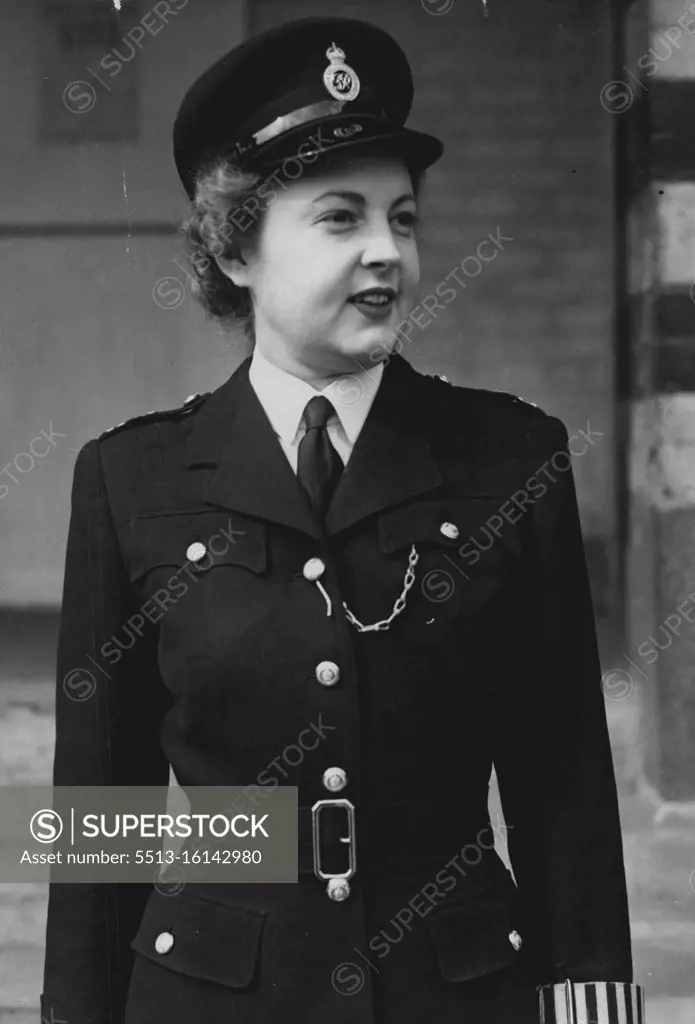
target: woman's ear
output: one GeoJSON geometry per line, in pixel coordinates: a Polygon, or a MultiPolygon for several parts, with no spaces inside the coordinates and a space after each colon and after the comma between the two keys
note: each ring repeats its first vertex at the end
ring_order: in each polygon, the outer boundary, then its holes
{"type": "Polygon", "coordinates": [[[215,257],[215,260],[222,273],[232,281],[236,285],[240,287],[248,287],[250,283],[250,270],[249,266],[241,254],[230,257],[215,257]]]}

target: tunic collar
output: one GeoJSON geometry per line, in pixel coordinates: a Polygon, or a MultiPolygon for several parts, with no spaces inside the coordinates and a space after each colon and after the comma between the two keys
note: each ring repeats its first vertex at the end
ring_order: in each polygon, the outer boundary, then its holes
{"type": "Polygon", "coordinates": [[[249,369],[249,380],[275,432],[285,444],[290,445],[295,441],[305,407],[310,399],[321,394],[330,400],[336,411],[336,415],[350,444],[354,445],[366,419],[382,379],[384,367],[382,363],[366,369],[356,364],[354,373],[344,375],[321,390],[270,362],[255,346],[249,369]]]}

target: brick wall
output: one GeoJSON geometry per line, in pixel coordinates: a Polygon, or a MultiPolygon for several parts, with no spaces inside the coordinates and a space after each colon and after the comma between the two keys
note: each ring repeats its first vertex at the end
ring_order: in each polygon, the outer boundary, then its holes
{"type": "MultiPolygon", "coordinates": [[[[0,490],[0,516],[4,542],[0,567],[0,606],[56,606],[60,600],[73,464],[80,445],[114,424],[148,410],[178,406],[190,393],[215,388],[235,367],[240,353],[207,322],[186,286],[186,276],[173,260],[182,256],[176,227],[188,208],[171,156],[171,126],[182,95],[190,83],[214,58],[243,38],[243,0],[192,0],[155,29],[115,78],[106,77],[98,61],[103,54],[110,60],[107,44],[74,46],[64,67],[52,58],[64,34],[45,13],[49,0],[1,0],[0,33],[5,59],[0,62],[0,132],[5,143],[0,169],[0,469],[8,464],[18,483],[3,475],[9,493],[0,490]],[[65,108],[63,96],[71,81],[94,88],[94,107],[79,114],[65,108]],[[59,436],[46,459],[19,458],[20,473],[12,462],[42,430],[51,431],[59,436]],[[63,123],[74,124],[71,142],[47,141],[40,128],[55,110],[63,123]],[[103,140],[98,127],[106,123],[127,125],[134,141],[103,140]],[[177,303],[156,302],[154,292],[159,280],[177,303]],[[136,114],[122,100],[133,89],[137,95],[136,114]]],[[[111,0],[73,0],[52,6],[57,10],[111,13],[116,50],[129,54],[125,30],[155,5],[149,0],[124,0],[122,26],[111,0]]]]}

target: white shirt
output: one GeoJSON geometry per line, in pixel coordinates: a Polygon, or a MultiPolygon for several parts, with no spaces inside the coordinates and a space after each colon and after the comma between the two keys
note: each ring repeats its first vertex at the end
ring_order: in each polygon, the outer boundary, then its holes
{"type": "Polygon", "coordinates": [[[278,438],[279,442],[295,473],[298,462],[298,446],[305,432],[303,412],[310,399],[322,394],[332,402],[336,412],[327,422],[328,436],[345,465],[365,421],[381,381],[384,367],[382,362],[371,368],[363,369],[356,365],[356,372],[338,378],[319,391],[307,382],[278,367],[262,355],[256,345],[249,370],[249,380],[278,438]]]}

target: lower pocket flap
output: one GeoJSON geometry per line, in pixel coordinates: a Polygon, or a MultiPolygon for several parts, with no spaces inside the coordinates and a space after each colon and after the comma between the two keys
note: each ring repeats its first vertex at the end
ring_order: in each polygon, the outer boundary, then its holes
{"type": "Polygon", "coordinates": [[[463,982],[513,964],[520,956],[523,943],[516,888],[511,880],[508,884],[491,886],[452,905],[434,910],[426,919],[435,948],[442,977],[448,982],[463,982]]]}
{"type": "Polygon", "coordinates": [[[137,933],[130,945],[136,952],[172,971],[235,988],[244,988],[251,984],[256,967],[265,920],[265,913],[218,903],[181,893],[175,896],[168,896],[155,889],[150,896],[137,933]]]}

